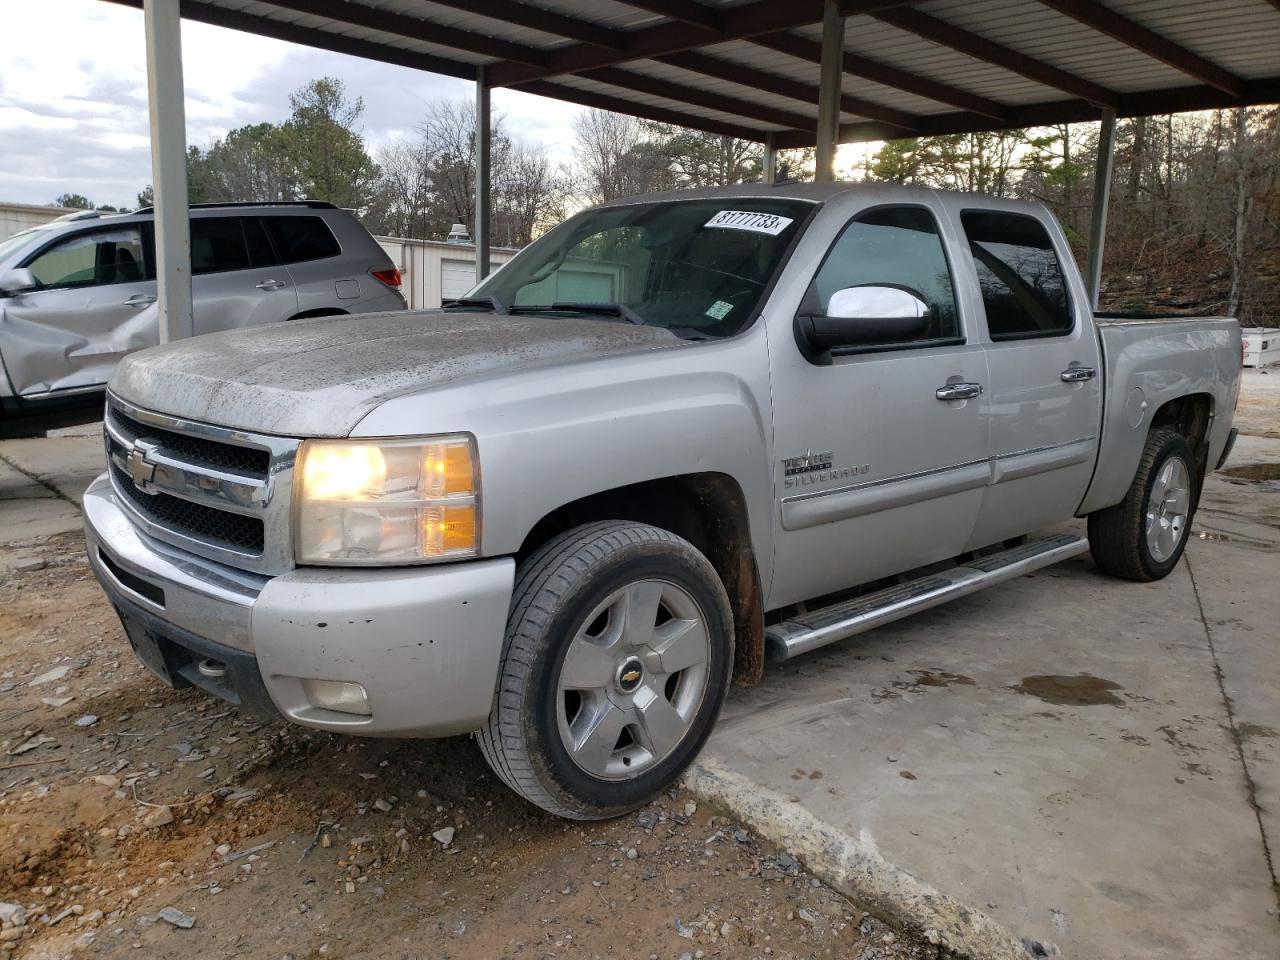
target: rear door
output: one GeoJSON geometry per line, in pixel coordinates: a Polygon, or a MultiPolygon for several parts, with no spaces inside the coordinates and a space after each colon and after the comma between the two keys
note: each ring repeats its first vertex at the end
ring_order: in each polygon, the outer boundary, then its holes
{"type": "Polygon", "coordinates": [[[195,334],[200,334],[283,321],[298,313],[298,297],[289,273],[279,262],[259,218],[240,216],[199,216],[191,219],[192,290],[195,334]]]}
{"type": "Polygon", "coordinates": [[[6,300],[3,316],[4,363],[13,387],[19,395],[30,396],[52,391],[98,386],[106,382],[119,359],[127,353],[157,343],[158,333],[154,268],[139,223],[92,227],[61,238],[34,253],[24,263],[42,286],[6,300]]]}
{"type": "MultiPolygon", "coordinates": [[[[346,256],[333,232],[322,217],[314,214],[274,213],[262,219],[296,289],[299,312],[344,310],[362,296],[363,284],[377,284],[376,280],[355,267],[355,257],[346,256]]],[[[376,254],[383,255],[370,237],[369,244],[376,254]]],[[[371,264],[362,268],[367,272],[371,264]]]]}
{"type": "Polygon", "coordinates": [[[1102,385],[1098,342],[1082,291],[1074,289],[1064,266],[1071,256],[1058,231],[1049,231],[1038,217],[1002,210],[962,210],[958,216],[976,277],[988,333],[990,451],[993,459],[991,486],[987,489],[970,547],[984,546],[1071,518],[1087,489],[1097,449],[1102,385]]]}

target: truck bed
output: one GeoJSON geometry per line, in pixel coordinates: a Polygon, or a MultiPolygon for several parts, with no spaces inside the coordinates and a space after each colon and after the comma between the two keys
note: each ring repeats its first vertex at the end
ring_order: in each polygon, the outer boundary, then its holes
{"type": "Polygon", "coordinates": [[[1150,423],[1164,405],[1174,399],[1191,396],[1209,401],[1208,465],[1214,465],[1226,445],[1240,380],[1241,340],[1239,322],[1230,318],[1107,312],[1094,314],[1103,357],[1104,401],[1097,466],[1092,483],[1077,512],[1079,516],[1117,503],[1123,498],[1136,471],[1150,423]]]}

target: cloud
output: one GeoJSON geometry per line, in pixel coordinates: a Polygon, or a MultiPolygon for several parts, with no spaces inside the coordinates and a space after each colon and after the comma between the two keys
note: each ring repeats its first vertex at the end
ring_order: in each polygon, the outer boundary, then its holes
{"type": "MultiPolygon", "coordinates": [[[[39,4],[5,5],[4,24],[6,59],[0,66],[0,200],[46,204],[62,192],[79,192],[99,203],[133,205],[137,192],[151,181],[145,59],[141,12],[94,0],[44,0],[39,4]]],[[[288,94],[312,79],[328,75],[345,80],[349,94],[363,98],[365,111],[360,123],[371,150],[412,134],[433,101],[472,97],[472,83],[191,22],[183,22],[183,47],[187,142],[201,147],[235,127],[265,121],[279,122],[289,115],[288,94]]],[[[557,159],[567,159],[577,107],[513,91],[496,90],[493,109],[505,115],[507,128],[516,137],[545,144],[557,159]]]]}

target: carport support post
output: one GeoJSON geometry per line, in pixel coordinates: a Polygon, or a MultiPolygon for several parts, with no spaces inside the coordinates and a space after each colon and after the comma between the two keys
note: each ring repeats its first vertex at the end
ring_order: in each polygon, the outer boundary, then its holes
{"type": "Polygon", "coordinates": [[[838,140],[843,64],[843,46],[845,17],[841,14],[838,0],[825,0],[822,37],[816,151],[815,181],[834,181],[835,152],[838,140]]]}
{"type": "Polygon", "coordinates": [[[483,281],[490,272],[490,203],[491,171],[491,125],[490,92],[486,68],[482,65],[476,68],[476,124],[475,147],[476,162],[475,181],[475,216],[474,237],[476,256],[476,283],[483,281]]]}
{"type": "Polygon", "coordinates": [[[777,183],[777,161],[776,134],[771,132],[766,134],[764,145],[762,168],[762,178],[764,183],[769,184],[777,183]]]}
{"type": "Polygon", "coordinates": [[[1099,136],[1086,272],[1087,290],[1093,311],[1098,309],[1109,199],[1112,177],[1116,131],[1116,114],[1113,108],[1105,107],[1102,114],[1099,136]]]}
{"type": "Polygon", "coordinates": [[[179,0],[144,0],[144,19],[154,200],[154,217],[159,325],[160,343],[186,338],[193,334],[188,193],[186,167],[185,120],[179,0]]]}

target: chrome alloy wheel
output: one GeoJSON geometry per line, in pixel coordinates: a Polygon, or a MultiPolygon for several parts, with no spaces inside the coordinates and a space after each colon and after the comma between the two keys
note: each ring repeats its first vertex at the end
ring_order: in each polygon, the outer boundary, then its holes
{"type": "Polygon", "coordinates": [[[1146,536],[1147,546],[1152,558],[1161,564],[1173,555],[1185,534],[1190,506],[1190,472],[1184,461],[1179,456],[1173,456],[1164,464],[1152,486],[1148,501],[1146,516],[1146,536]]]}
{"type": "Polygon", "coordinates": [[[669,756],[690,730],[706,693],[711,647],[706,620],[696,600],[685,589],[666,581],[639,579],[613,592],[588,615],[566,651],[557,683],[557,716],[560,739],[574,763],[591,776],[605,780],[631,779],[669,756]]]}

